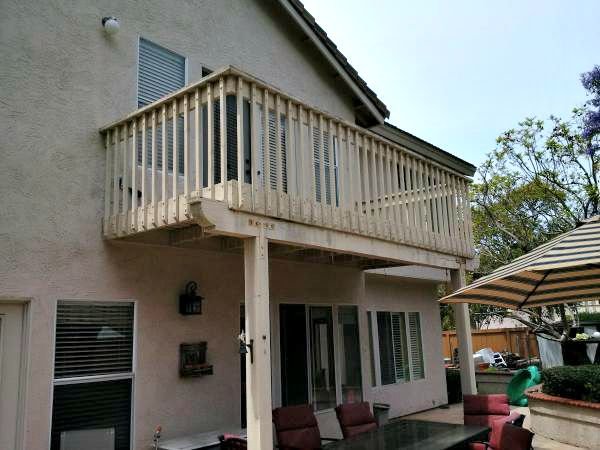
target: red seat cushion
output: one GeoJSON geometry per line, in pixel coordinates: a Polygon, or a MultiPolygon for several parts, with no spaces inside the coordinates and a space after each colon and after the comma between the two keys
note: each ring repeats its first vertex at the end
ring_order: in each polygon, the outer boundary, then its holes
{"type": "Polygon", "coordinates": [[[465,415],[510,415],[510,410],[508,396],[505,394],[492,394],[488,395],[463,395],[463,406],[465,415]]]}
{"type": "Polygon", "coordinates": [[[529,430],[506,423],[502,426],[502,430],[498,450],[530,450],[534,434],[529,430]]]}
{"type": "Polygon", "coordinates": [[[371,410],[368,402],[363,402],[359,403],[351,403],[339,405],[336,408],[336,413],[344,438],[352,437],[352,436],[377,429],[377,424],[371,410]]]}
{"type": "MultiPolygon", "coordinates": [[[[515,420],[520,417],[520,413],[516,411],[507,416],[501,416],[490,423],[491,430],[488,437],[489,449],[494,450],[500,450],[500,443],[503,432],[503,427],[507,422],[511,422],[515,420]]],[[[472,450],[485,450],[485,445],[481,443],[471,443],[469,447],[472,450]]]]}
{"type": "Polygon", "coordinates": [[[285,450],[290,448],[308,450],[321,448],[321,442],[319,428],[311,405],[298,405],[278,408],[273,411],[273,422],[275,426],[279,448],[285,450]]]}
{"type": "Polygon", "coordinates": [[[476,443],[469,443],[469,449],[472,450],[486,450],[486,447],[484,443],[478,442],[474,442],[476,443]]]}
{"type": "Polygon", "coordinates": [[[507,395],[503,394],[493,394],[489,395],[463,395],[464,423],[467,425],[474,425],[491,426],[494,421],[510,414],[510,409],[507,395]]]}

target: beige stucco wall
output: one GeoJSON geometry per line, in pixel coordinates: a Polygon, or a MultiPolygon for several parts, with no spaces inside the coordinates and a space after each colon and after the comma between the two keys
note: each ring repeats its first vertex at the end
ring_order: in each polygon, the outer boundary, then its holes
{"type": "MultiPolygon", "coordinates": [[[[214,69],[231,63],[324,110],[353,121],[350,96],[331,77],[331,71],[305,40],[290,33],[291,24],[272,8],[275,2],[226,0],[180,1],[170,0],[135,2],[99,1],[44,2],[4,0],[0,4],[0,136],[0,296],[31,297],[31,332],[25,425],[27,450],[48,449],[51,414],[54,319],[58,299],[110,300],[135,299],[137,306],[137,331],[134,429],[137,449],[148,449],[154,425],[162,424],[165,438],[239,422],[239,359],[238,350],[239,306],[243,298],[243,262],[240,256],[191,250],[104,243],[100,237],[103,196],[105,155],[98,128],[136,108],[137,39],[141,35],[188,57],[189,82],[199,78],[202,64],[214,69]],[[214,365],[214,375],[199,379],[180,379],[177,372],[179,342],[207,340],[209,359],[214,365]],[[182,317],[177,313],[176,297],[188,280],[196,280],[206,301],[202,317],[182,317]],[[116,15],[121,21],[121,32],[108,39],[99,22],[104,15],[116,15]]],[[[364,312],[364,277],[357,270],[290,263],[273,263],[271,275],[272,301],[334,302],[359,303],[364,312]]],[[[361,313],[361,335],[366,337],[365,318],[361,313]]],[[[433,308],[422,294],[423,308],[433,308]]],[[[368,348],[363,348],[363,362],[368,361],[368,348]]],[[[428,402],[410,402],[411,408],[428,402]]],[[[388,304],[394,301],[387,290],[388,304]]]]}
{"type": "Polygon", "coordinates": [[[390,415],[392,417],[408,414],[417,411],[431,408],[447,403],[447,396],[444,367],[442,363],[441,332],[441,324],[438,304],[436,300],[436,284],[429,282],[410,281],[400,278],[371,275],[366,278],[366,295],[365,304],[372,310],[410,312],[417,311],[421,313],[421,324],[424,353],[425,379],[404,383],[371,388],[371,401],[391,404],[390,415]]]}
{"type": "Polygon", "coordinates": [[[239,375],[237,345],[239,303],[243,297],[241,259],[194,252],[106,245],[100,238],[100,221],[102,216],[105,154],[98,128],[136,109],[137,47],[140,35],[188,57],[188,81],[199,79],[202,65],[215,69],[231,63],[323,109],[352,121],[351,101],[310,46],[293,33],[289,21],[278,13],[274,2],[223,0],[184,1],[162,0],[128,2],[114,1],[40,1],[4,0],[0,4],[0,124],[0,295],[32,297],[32,333],[26,421],[26,449],[47,449],[50,423],[53,324],[56,300],[74,298],[97,300],[129,298],[138,301],[138,366],[135,397],[135,430],[140,449],[150,439],[153,426],[163,423],[166,437],[235,421],[239,416],[239,375]],[[209,342],[209,356],[215,364],[215,375],[201,380],[179,380],[177,373],[178,343],[202,338],[209,342]],[[179,290],[189,279],[196,279],[208,299],[205,316],[185,319],[177,314],[174,303],[179,290]],[[108,14],[119,17],[122,28],[116,36],[106,37],[100,19],[108,14]]]}

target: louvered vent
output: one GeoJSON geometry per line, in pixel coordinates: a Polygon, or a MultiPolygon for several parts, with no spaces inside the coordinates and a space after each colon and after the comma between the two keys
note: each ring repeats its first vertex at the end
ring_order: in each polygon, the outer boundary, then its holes
{"type": "MultiPolygon", "coordinates": [[[[167,49],[140,37],[139,44],[138,90],[138,107],[142,107],[159,99],[185,86],[185,58],[167,49]]],[[[177,117],[177,142],[178,158],[177,165],[179,173],[183,173],[183,153],[184,125],[182,116],[177,117]]],[[[173,123],[172,119],[167,122],[167,139],[168,171],[173,171],[173,123]]],[[[156,141],[157,161],[157,169],[162,171],[162,126],[157,119],[156,141]]],[[[147,144],[147,165],[151,168],[152,148],[151,140],[152,136],[150,124],[148,124],[146,140],[147,144]]],[[[138,163],[141,164],[141,130],[138,134],[138,163]]]]}
{"type": "Polygon", "coordinates": [[[424,371],[423,352],[421,336],[420,315],[417,311],[408,313],[409,329],[409,335],[411,355],[411,376],[412,380],[424,378],[424,371]]]}
{"type": "Polygon", "coordinates": [[[142,107],[155,101],[185,86],[185,58],[178,54],[140,37],[139,44],[138,90],[138,107],[142,107]]]}
{"type": "Polygon", "coordinates": [[[121,373],[130,373],[132,369],[134,308],[132,303],[117,302],[109,303],[67,302],[59,302],[57,308],[55,360],[55,379],[84,376],[121,373]]]}

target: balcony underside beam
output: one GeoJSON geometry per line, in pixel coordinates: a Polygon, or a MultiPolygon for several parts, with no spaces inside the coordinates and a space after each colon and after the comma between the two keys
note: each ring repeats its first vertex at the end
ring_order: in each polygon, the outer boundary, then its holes
{"type": "Polygon", "coordinates": [[[261,227],[270,242],[295,247],[312,248],[350,255],[354,255],[361,258],[385,260],[398,265],[418,265],[450,269],[458,269],[462,261],[470,271],[474,268],[474,261],[433,251],[345,232],[327,229],[231,210],[225,203],[203,199],[189,204],[192,217],[198,217],[204,223],[211,223],[209,234],[227,235],[242,238],[257,236],[261,227]]]}

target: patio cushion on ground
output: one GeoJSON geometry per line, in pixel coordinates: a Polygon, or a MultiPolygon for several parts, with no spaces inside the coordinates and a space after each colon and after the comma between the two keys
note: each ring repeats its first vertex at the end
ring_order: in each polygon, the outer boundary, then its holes
{"type": "Polygon", "coordinates": [[[335,408],[336,413],[344,438],[348,438],[365,432],[377,429],[377,423],[372,413],[368,402],[363,402],[359,403],[351,403],[339,405],[335,408]]]}
{"type": "Polygon", "coordinates": [[[317,421],[312,408],[309,404],[276,408],[273,412],[273,422],[275,426],[278,445],[280,449],[286,450],[293,449],[317,449],[321,448],[321,443],[320,434],[317,421]]]}
{"type": "Polygon", "coordinates": [[[503,394],[492,394],[490,395],[464,395],[463,399],[464,419],[465,425],[476,425],[491,426],[494,420],[502,418],[510,414],[510,409],[507,395],[503,394]]]}
{"type": "Polygon", "coordinates": [[[234,435],[224,434],[226,435],[219,436],[220,446],[220,450],[247,450],[247,441],[244,439],[234,435]]]}
{"type": "Polygon", "coordinates": [[[502,428],[502,430],[498,450],[527,450],[531,449],[534,433],[526,429],[513,425],[509,423],[505,423],[502,428]]]}
{"type": "Polygon", "coordinates": [[[503,427],[506,423],[514,421],[520,418],[521,414],[515,411],[507,416],[502,417],[493,421],[490,425],[491,425],[491,431],[488,438],[487,447],[485,443],[470,443],[470,450],[484,450],[488,448],[492,450],[499,450],[503,431],[503,427]]]}

